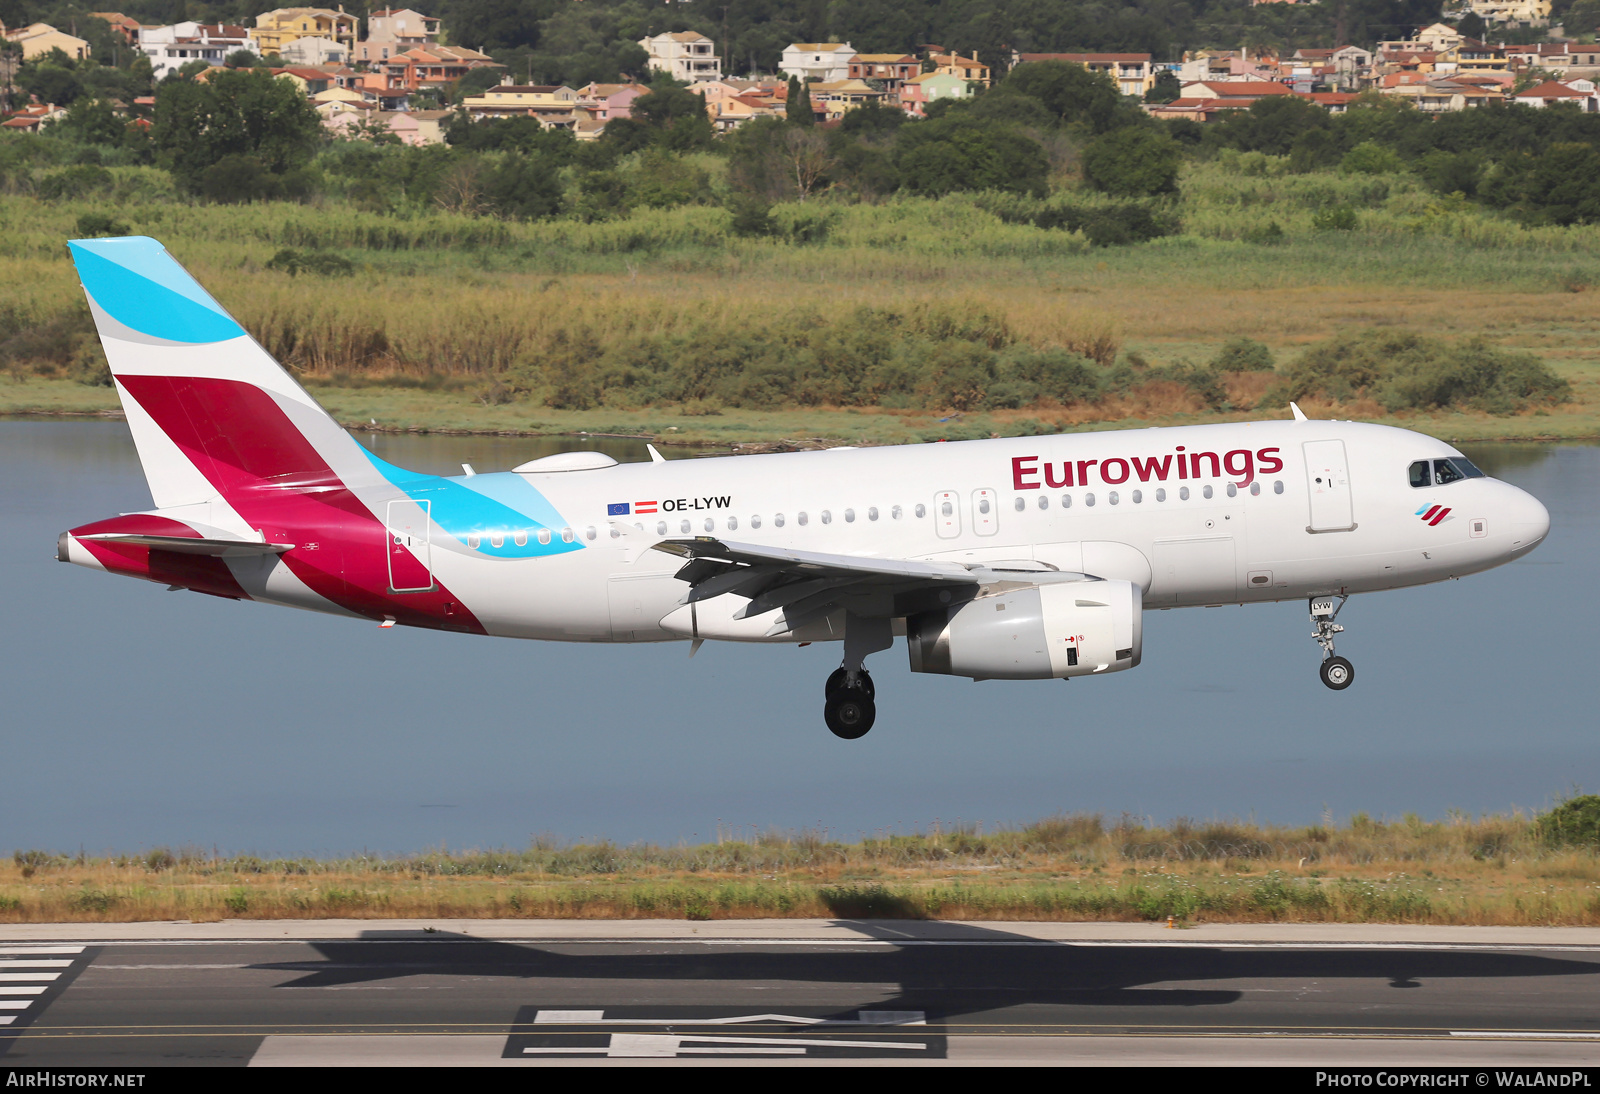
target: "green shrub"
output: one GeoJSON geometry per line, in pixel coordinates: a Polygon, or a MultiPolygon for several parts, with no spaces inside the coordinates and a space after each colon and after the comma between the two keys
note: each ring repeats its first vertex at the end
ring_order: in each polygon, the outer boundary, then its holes
{"type": "Polygon", "coordinates": [[[1354,209],[1347,205],[1339,204],[1326,207],[1315,212],[1312,218],[1313,226],[1320,231],[1354,231],[1358,226],[1358,218],[1354,209]]]}
{"type": "Polygon", "coordinates": [[[131,234],[131,228],[107,215],[95,213],[88,213],[77,217],[77,233],[80,238],[90,238],[106,236],[126,236],[131,234]]]}
{"type": "Polygon", "coordinates": [[[1182,147],[1163,130],[1138,127],[1126,127],[1109,132],[1090,141],[1083,151],[1082,164],[1085,179],[1095,188],[1117,196],[1141,197],[1175,193],[1182,160],[1182,147]]]}
{"type": "Polygon", "coordinates": [[[1210,368],[1220,371],[1248,372],[1274,371],[1275,363],[1271,351],[1263,344],[1247,337],[1238,337],[1224,344],[1209,364],[1210,368]]]}
{"type": "Polygon", "coordinates": [[[109,190],[115,181],[109,171],[97,165],[77,165],[49,174],[38,185],[38,195],[45,200],[69,200],[82,198],[109,190]]]}
{"type": "Polygon", "coordinates": [[[1354,146],[1340,161],[1339,170],[1346,174],[1362,174],[1373,175],[1399,172],[1404,169],[1404,162],[1393,149],[1372,141],[1364,141],[1354,146]]]}
{"type": "Polygon", "coordinates": [[[1372,396],[1390,410],[1460,407],[1506,414],[1535,404],[1564,402],[1570,397],[1570,385],[1531,354],[1508,351],[1492,345],[1480,337],[1452,343],[1401,330],[1372,330],[1337,337],[1304,350],[1287,372],[1288,397],[1296,399],[1315,394],[1343,402],[1358,396],[1372,396]]]}
{"type": "Polygon", "coordinates": [[[1554,809],[1540,817],[1536,823],[1536,831],[1543,842],[1553,847],[1581,847],[1600,850],[1600,795],[1582,795],[1564,801],[1554,809]]]}
{"type": "Polygon", "coordinates": [[[356,268],[350,260],[338,255],[323,253],[309,253],[290,248],[280,249],[266,264],[267,269],[282,271],[294,276],[304,273],[327,277],[350,276],[356,268]]]}

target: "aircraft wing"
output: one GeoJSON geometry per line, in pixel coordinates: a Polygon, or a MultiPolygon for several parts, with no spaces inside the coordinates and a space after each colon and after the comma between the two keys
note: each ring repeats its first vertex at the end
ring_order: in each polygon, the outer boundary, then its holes
{"type": "Polygon", "coordinates": [[[971,599],[980,585],[1017,576],[958,563],[842,555],[725,541],[712,536],[658,541],[653,549],[688,559],[674,576],[691,586],[683,603],[690,604],[731,593],[751,600],[735,617],[742,619],[783,608],[783,623],[776,631],[793,630],[844,605],[863,615],[886,616],[906,614],[941,589],[948,594],[940,603],[971,599]]]}

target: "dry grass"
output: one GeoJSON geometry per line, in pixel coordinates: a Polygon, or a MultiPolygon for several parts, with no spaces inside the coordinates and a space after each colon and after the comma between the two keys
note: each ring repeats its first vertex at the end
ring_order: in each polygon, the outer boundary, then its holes
{"type": "Polygon", "coordinates": [[[1593,851],[1555,850],[1539,843],[1530,818],[1520,815],[1375,822],[1359,814],[1347,825],[1291,829],[1242,823],[1174,821],[1163,828],[1078,814],[1003,832],[939,831],[845,843],[811,833],[752,833],[694,847],[535,844],[524,851],[439,853],[392,858],[262,860],[158,849],[138,856],[70,857],[20,851],[0,872],[0,922],[192,920],[346,917],[708,918],[858,916],[1075,921],[1181,918],[1189,921],[1384,922],[1525,925],[1600,925],[1600,861],[1593,851]]]}

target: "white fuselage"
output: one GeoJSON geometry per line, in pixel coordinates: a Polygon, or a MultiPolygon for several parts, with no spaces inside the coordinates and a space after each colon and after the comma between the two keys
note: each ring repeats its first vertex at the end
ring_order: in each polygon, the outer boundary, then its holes
{"type": "MultiPolygon", "coordinates": [[[[703,603],[692,621],[682,606],[688,586],[673,577],[683,560],[647,547],[661,537],[714,536],[722,540],[852,556],[1022,564],[1133,581],[1145,589],[1144,605],[1161,608],[1277,600],[1398,588],[1457,577],[1501,564],[1535,547],[1548,530],[1548,515],[1536,498],[1487,476],[1416,489],[1406,479],[1410,461],[1460,455],[1446,444],[1407,430],[1335,421],[1260,422],[648,463],[523,476],[568,521],[579,550],[541,558],[491,559],[450,535],[431,544],[431,564],[439,579],[469,603],[490,635],[581,641],[654,641],[693,637],[762,640],[771,620],[734,620],[738,604],[703,603]],[[1418,518],[1431,507],[1452,510],[1439,524],[1418,518]],[[1327,456],[1329,441],[1342,443],[1342,460],[1327,456]],[[1162,455],[1175,457],[1159,478],[1162,455]]],[[[783,642],[839,636],[825,628],[775,638],[783,642]]]]}

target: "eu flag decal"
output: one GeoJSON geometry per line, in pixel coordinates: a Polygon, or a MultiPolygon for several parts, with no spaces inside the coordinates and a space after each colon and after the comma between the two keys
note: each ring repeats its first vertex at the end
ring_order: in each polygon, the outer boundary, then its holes
{"type": "Polygon", "coordinates": [[[625,516],[630,514],[630,503],[623,503],[608,503],[607,516],[625,516]]]}

